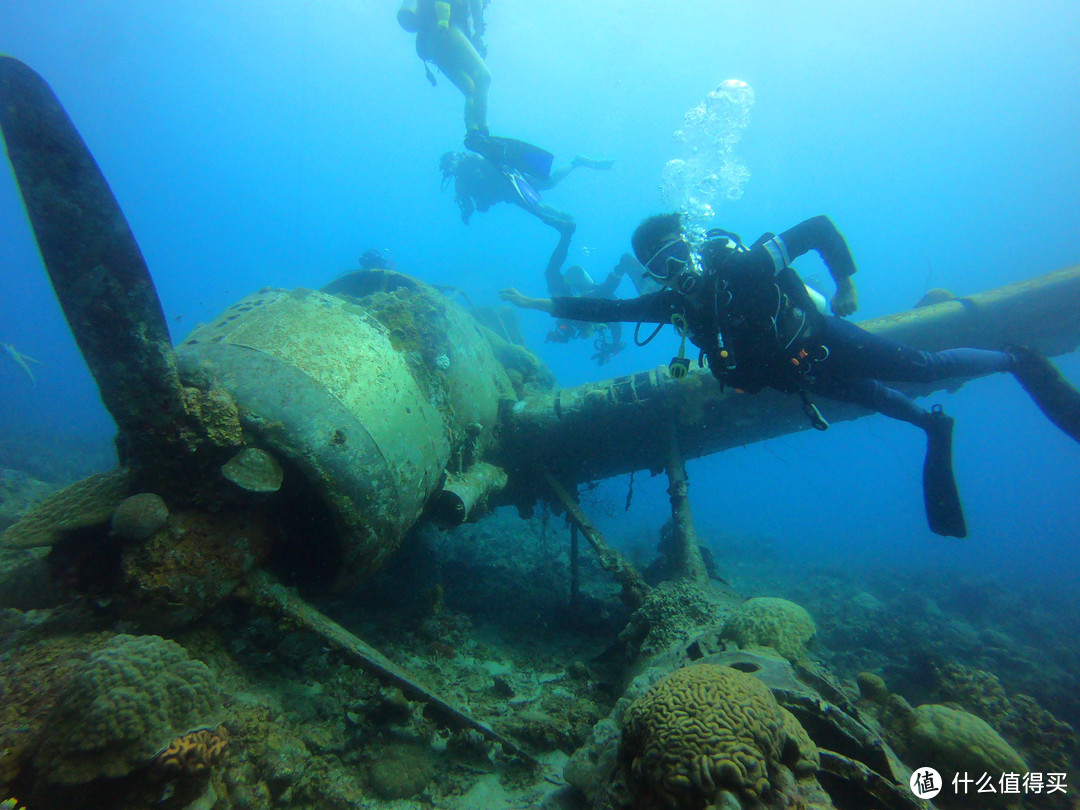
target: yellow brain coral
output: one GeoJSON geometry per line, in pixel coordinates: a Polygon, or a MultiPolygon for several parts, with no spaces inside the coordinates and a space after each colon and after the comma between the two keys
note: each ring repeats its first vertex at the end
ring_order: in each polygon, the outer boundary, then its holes
{"type": "Polygon", "coordinates": [[[726,622],[722,636],[733,640],[741,647],[759,646],[772,648],[788,659],[793,661],[803,656],[807,646],[816,634],[816,627],[808,612],[799,605],[784,599],[769,597],[754,597],[736,608],[726,622]]]}
{"type": "Polygon", "coordinates": [[[201,729],[174,739],[167,748],[155,757],[152,764],[165,773],[177,775],[199,775],[223,761],[228,744],[228,729],[222,724],[215,730],[201,729]]]}
{"type": "Polygon", "coordinates": [[[799,725],[792,715],[785,715],[768,688],[755,677],[728,667],[700,663],[673,672],[656,683],[626,710],[619,756],[641,788],[655,795],[666,807],[695,809],[711,802],[720,791],[728,790],[758,801],[771,789],[770,775],[787,755],[800,771],[814,770],[818,751],[799,726],[797,733],[789,724],[799,725]]]}

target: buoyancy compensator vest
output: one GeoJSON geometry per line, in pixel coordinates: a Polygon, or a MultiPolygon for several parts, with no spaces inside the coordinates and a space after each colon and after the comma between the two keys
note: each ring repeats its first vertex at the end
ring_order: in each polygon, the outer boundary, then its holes
{"type": "Polygon", "coordinates": [[[755,392],[767,386],[786,392],[802,392],[805,388],[804,375],[811,370],[814,362],[823,359],[828,351],[812,339],[823,319],[797,272],[787,266],[778,273],[763,268],[752,257],[753,249],[774,237],[766,233],[748,250],[736,235],[726,231],[708,231],[698,251],[704,275],[702,286],[709,290],[717,335],[716,345],[703,346],[713,372],[722,383],[747,392],[755,392]]]}

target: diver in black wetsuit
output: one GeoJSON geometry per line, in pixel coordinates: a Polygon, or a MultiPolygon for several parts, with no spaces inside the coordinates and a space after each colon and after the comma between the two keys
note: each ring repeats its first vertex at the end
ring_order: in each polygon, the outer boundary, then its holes
{"type": "Polygon", "coordinates": [[[524,186],[499,166],[478,154],[461,152],[447,152],[439,159],[444,188],[453,178],[456,201],[464,223],[468,224],[474,211],[486,212],[492,205],[507,202],[517,205],[563,235],[572,235],[576,227],[573,217],[541,201],[537,190],[548,190],[568,174],[574,163],[548,177],[537,174],[525,174],[521,177],[525,182],[524,186]]]}
{"type": "MultiPolygon", "coordinates": [[[[597,284],[581,266],[573,265],[563,274],[560,269],[568,253],[569,237],[563,237],[553,253],[545,272],[545,279],[549,292],[554,296],[580,296],[586,298],[614,299],[616,291],[625,273],[625,265],[622,261],[613,268],[602,283],[597,284]]],[[[567,343],[574,338],[592,339],[596,353],[590,357],[599,365],[604,365],[623,349],[621,322],[597,323],[590,321],[573,321],[560,319],[554,329],[548,333],[545,342],[567,343]]]]}
{"type": "MultiPolygon", "coordinates": [[[[882,384],[879,379],[920,382],[1006,371],[1014,373],[1049,418],[1080,442],[1080,394],[1066,384],[1046,359],[1028,350],[1005,352],[965,348],[929,353],[874,335],[845,320],[825,313],[790,265],[794,259],[814,249],[820,255],[838,287],[830,305],[836,315],[849,315],[857,308],[857,295],[850,277],[857,271],[847,243],[831,221],[824,215],[807,220],[777,236],[767,232],[747,249],[735,234],[715,229],[695,244],[684,234],[679,213],[650,217],[637,228],[632,239],[634,254],[664,290],[627,300],[563,297],[534,300],[513,289],[502,290],[501,298],[519,306],[547,311],[557,318],[573,320],[672,323],[680,333],[699,347],[713,374],[722,384],[753,393],[765,387],[802,395],[805,410],[816,428],[829,427],[809,398],[810,393],[850,402],[921,427],[929,440],[923,482],[928,521],[935,534],[965,537],[966,527],[950,464],[953,421],[936,406],[928,412],[906,395],[882,384]]],[[[672,364],[673,376],[681,376],[690,366],[681,353],[672,364]]]]}
{"type": "Polygon", "coordinates": [[[538,191],[553,188],[575,169],[581,167],[603,170],[610,169],[614,161],[577,156],[568,164],[554,171],[550,170],[552,155],[523,142],[491,137],[486,140],[494,149],[484,156],[462,152],[443,153],[440,162],[443,189],[453,178],[456,201],[463,221],[467,226],[474,211],[486,212],[492,205],[503,202],[513,203],[556,230],[561,237],[551,256],[546,274],[551,295],[559,294],[552,285],[552,278],[562,279],[558,272],[566,258],[570,240],[576,229],[573,217],[541,201],[538,191]]]}

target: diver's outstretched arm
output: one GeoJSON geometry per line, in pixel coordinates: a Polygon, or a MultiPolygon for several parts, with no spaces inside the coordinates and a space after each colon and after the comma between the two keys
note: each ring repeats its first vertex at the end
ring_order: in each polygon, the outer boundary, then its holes
{"type": "Polygon", "coordinates": [[[499,292],[500,299],[522,308],[533,309],[550,313],[552,312],[552,303],[551,299],[532,298],[524,295],[514,288],[505,288],[499,292]]]}

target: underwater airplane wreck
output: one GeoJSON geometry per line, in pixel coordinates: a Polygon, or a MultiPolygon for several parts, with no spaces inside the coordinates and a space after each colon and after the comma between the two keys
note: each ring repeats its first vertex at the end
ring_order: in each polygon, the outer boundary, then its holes
{"type": "MultiPolygon", "coordinates": [[[[414,527],[426,521],[453,527],[503,503],[528,509],[541,499],[564,511],[620,586],[627,606],[638,608],[651,588],[601,536],[575,501],[581,483],[645,469],[670,476],[680,578],[701,582],[707,577],[694,535],[683,461],[811,427],[793,397],[767,392],[751,397],[722,391],[706,370],[673,380],[665,368],[559,390],[538,358],[433,286],[385,269],[354,274],[321,290],[263,289],[241,300],[173,347],[150,273],[120,207],[79,134],[44,79],[11,57],[0,59],[0,120],[8,154],[44,262],[68,323],[117,425],[120,469],[79,482],[47,499],[4,533],[0,547],[50,547],[49,560],[73,590],[107,603],[110,616],[151,635],[189,626],[228,598],[240,598],[321,638],[367,672],[423,703],[450,728],[471,730],[527,762],[536,763],[524,746],[471,717],[302,598],[356,586],[386,563],[414,527]]],[[[1080,268],[1074,267],[991,291],[865,322],[865,328],[927,349],[1028,344],[1056,356],[1080,345],[1080,268]]],[[[822,751],[805,770],[831,795],[857,796],[880,807],[923,807],[897,786],[904,768],[876,735],[859,723],[856,709],[822,679],[797,668],[785,670],[782,701],[822,751]]],[[[74,796],[62,754],[47,738],[0,772],[0,783],[22,785],[43,809],[62,806],[74,796]]],[[[739,807],[795,790],[751,781],[737,803],[714,806],[739,807]]],[[[829,416],[835,421],[867,414],[840,404],[829,416]]],[[[184,732],[205,732],[203,750],[213,750],[212,729],[196,723],[184,732]]],[[[751,673],[760,666],[745,656],[724,662],[751,673]]],[[[762,774],[781,763],[778,750],[763,754],[762,774]]],[[[704,792],[722,768],[711,778],[682,780],[704,792]]],[[[175,771],[205,787],[209,765],[196,775],[175,771]]],[[[707,660],[730,653],[698,650],[707,660]]]]}

